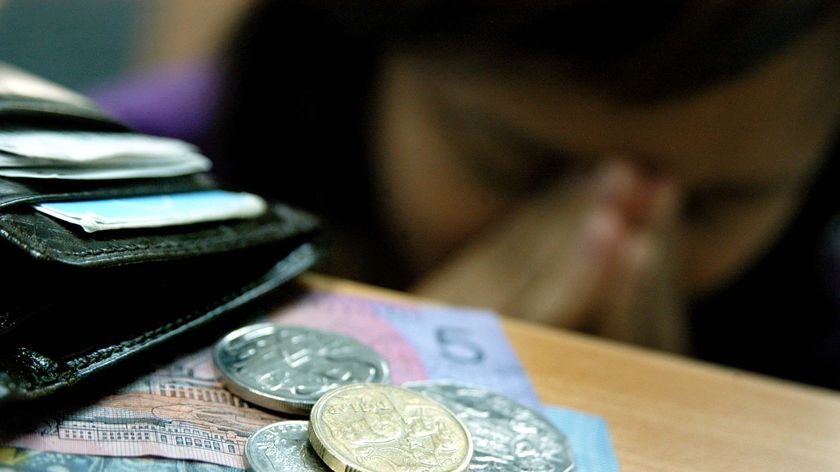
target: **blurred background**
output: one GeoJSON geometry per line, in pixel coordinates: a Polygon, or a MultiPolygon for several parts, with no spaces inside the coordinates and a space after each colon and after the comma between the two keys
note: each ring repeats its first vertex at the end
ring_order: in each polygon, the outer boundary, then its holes
{"type": "Polygon", "coordinates": [[[82,91],[92,90],[115,79],[134,72],[204,58],[215,51],[243,12],[254,2],[250,0],[157,0],[135,1],[95,0],[0,0],[0,59],[71,88],[82,91]]]}

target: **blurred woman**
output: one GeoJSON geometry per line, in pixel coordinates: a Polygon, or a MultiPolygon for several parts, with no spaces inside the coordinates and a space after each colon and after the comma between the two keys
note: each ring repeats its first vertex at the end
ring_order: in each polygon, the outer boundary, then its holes
{"type": "Polygon", "coordinates": [[[586,331],[840,389],[840,308],[838,280],[837,160],[831,150],[840,117],[840,18],[835,2],[663,2],[657,5],[599,1],[485,3],[470,8],[443,1],[345,2],[276,1],[260,4],[234,38],[228,63],[222,112],[212,142],[220,174],[230,181],[320,213],[332,227],[334,246],[328,272],[449,301],[491,307],[505,314],[586,331]]]}

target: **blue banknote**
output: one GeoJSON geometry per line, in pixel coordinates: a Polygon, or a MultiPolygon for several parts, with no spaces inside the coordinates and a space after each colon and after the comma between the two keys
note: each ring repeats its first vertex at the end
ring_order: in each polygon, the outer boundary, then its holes
{"type": "Polygon", "coordinates": [[[571,409],[554,406],[550,406],[543,409],[543,411],[551,422],[566,435],[573,452],[575,463],[575,472],[619,472],[619,465],[613,449],[607,423],[603,418],[571,409]]]}
{"type": "Polygon", "coordinates": [[[526,373],[514,352],[503,331],[497,315],[487,311],[468,308],[433,305],[423,305],[419,307],[379,304],[375,309],[376,313],[389,321],[404,337],[421,357],[431,379],[451,379],[462,383],[486,387],[509,396],[529,406],[535,406],[539,403],[535,392],[526,373]]]}

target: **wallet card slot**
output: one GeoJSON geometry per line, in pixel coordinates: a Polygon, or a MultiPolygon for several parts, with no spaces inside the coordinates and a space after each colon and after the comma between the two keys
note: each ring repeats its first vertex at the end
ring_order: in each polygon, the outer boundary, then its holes
{"type": "Polygon", "coordinates": [[[80,181],[0,178],[0,210],[11,211],[18,206],[49,201],[63,201],[114,198],[215,189],[216,185],[206,173],[186,176],[163,178],[108,181],[80,181]]]}
{"type": "Polygon", "coordinates": [[[267,246],[298,236],[311,236],[319,224],[314,217],[282,205],[274,205],[264,214],[257,218],[172,227],[111,231],[101,234],[89,234],[31,210],[26,212],[0,214],[0,237],[39,260],[84,267],[111,267],[148,262],[192,258],[261,246],[267,246]]]}

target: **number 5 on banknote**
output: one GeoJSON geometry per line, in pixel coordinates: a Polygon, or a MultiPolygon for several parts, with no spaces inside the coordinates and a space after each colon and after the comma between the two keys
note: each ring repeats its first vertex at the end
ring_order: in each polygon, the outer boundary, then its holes
{"type": "Polygon", "coordinates": [[[484,351],[480,345],[470,339],[470,333],[466,328],[455,326],[439,326],[436,331],[436,337],[442,357],[456,363],[465,364],[479,364],[483,361],[485,356],[484,351]]]}

